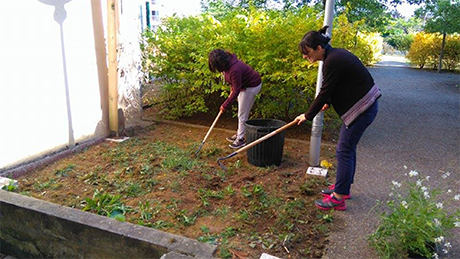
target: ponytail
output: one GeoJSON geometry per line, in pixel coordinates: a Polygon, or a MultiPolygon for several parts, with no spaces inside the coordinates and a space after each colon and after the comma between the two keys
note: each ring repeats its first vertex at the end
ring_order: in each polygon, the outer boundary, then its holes
{"type": "Polygon", "coordinates": [[[317,31],[310,31],[304,35],[304,36],[299,44],[299,51],[303,54],[307,54],[306,49],[306,47],[313,48],[311,49],[316,49],[318,45],[324,48],[328,45],[331,38],[326,34],[327,30],[330,26],[326,25],[317,31]]]}

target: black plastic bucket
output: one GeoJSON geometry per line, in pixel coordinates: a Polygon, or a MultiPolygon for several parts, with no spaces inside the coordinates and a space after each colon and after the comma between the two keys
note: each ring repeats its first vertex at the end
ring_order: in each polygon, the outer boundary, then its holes
{"type": "MultiPolygon", "coordinates": [[[[284,131],[283,131],[262,142],[247,150],[247,158],[249,163],[255,166],[264,167],[272,165],[280,166],[283,153],[284,141],[284,131]]],[[[269,119],[253,119],[246,121],[246,142],[248,144],[278,129],[287,124],[281,120],[269,119]]]]}

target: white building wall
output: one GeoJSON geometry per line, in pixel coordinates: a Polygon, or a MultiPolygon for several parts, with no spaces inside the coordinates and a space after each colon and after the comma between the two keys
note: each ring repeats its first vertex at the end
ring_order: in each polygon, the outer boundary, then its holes
{"type": "MultiPolygon", "coordinates": [[[[108,135],[107,106],[107,73],[104,36],[99,34],[106,32],[106,14],[107,4],[105,0],[16,0],[14,1],[2,1],[0,11],[0,89],[0,169],[8,168],[34,159],[51,152],[64,149],[76,143],[108,135]],[[96,5],[100,7],[99,13],[94,13],[96,5]],[[102,32],[97,33],[96,27],[102,28],[102,32]]],[[[139,11],[139,7],[142,1],[133,0],[124,1],[123,6],[126,11],[120,18],[120,32],[131,36],[119,36],[120,44],[129,53],[124,56],[125,50],[120,53],[121,63],[130,68],[120,67],[124,72],[124,78],[119,79],[120,100],[124,100],[120,108],[133,107],[138,110],[128,112],[132,118],[140,118],[140,102],[139,67],[140,61],[138,39],[135,35],[140,33],[139,11]],[[127,91],[130,96],[124,96],[127,91]]],[[[128,120],[127,124],[133,126],[134,122],[128,120]]]]}

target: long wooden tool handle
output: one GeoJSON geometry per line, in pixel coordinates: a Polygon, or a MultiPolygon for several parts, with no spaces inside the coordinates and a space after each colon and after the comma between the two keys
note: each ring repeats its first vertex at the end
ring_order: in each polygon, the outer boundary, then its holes
{"type": "Polygon", "coordinates": [[[298,120],[295,120],[274,131],[256,140],[236,151],[233,153],[239,153],[244,151],[254,146],[271,137],[277,134],[298,123],[298,120]]]}
{"type": "Polygon", "coordinates": [[[221,109],[218,114],[208,131],[205,137],[202,142],[202,143],[206,142],[206,141],[215,125],[219,119],[223,112],[221,109]]]}

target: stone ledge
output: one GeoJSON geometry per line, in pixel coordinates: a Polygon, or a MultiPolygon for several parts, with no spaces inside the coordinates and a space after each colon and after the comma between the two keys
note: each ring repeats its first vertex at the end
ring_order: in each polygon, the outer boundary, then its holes
{"type": "Polygon", "coordinates": [[[0,216],[0,252],[19,258],[29,257],[40,258],[159,258],[172,251],[185,257],[212,258],[217,246],[199,242],[195,240],[149,228],[129,223],[122,222],[102,216],[62,206],[10,192],[0,190],[0,205],[1,209],[0,216]]]}

